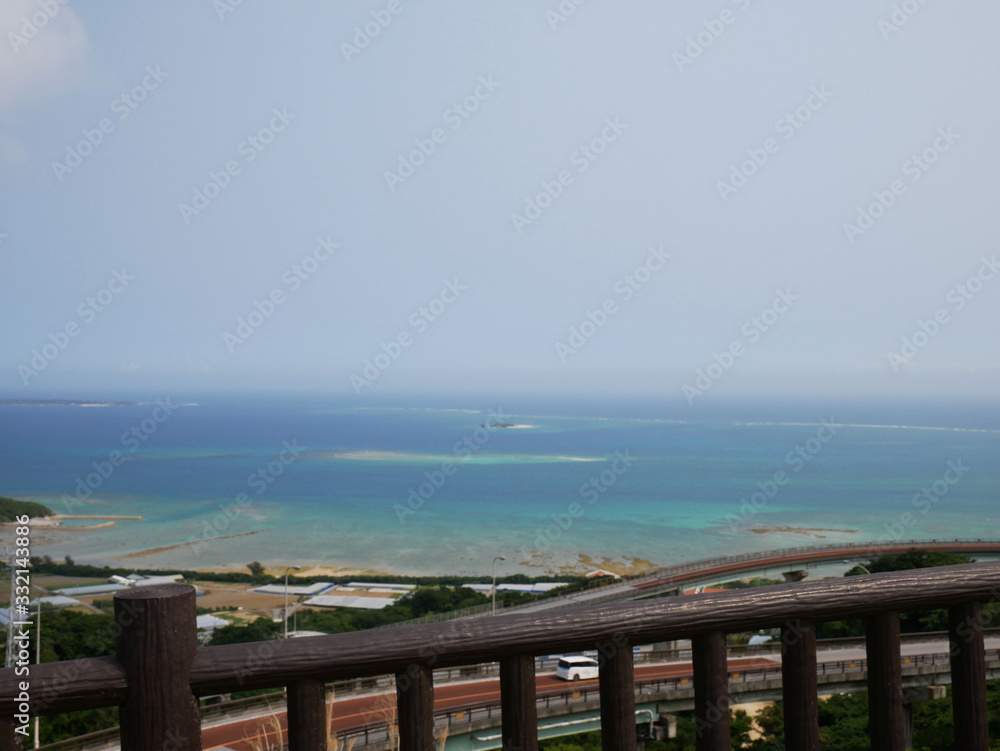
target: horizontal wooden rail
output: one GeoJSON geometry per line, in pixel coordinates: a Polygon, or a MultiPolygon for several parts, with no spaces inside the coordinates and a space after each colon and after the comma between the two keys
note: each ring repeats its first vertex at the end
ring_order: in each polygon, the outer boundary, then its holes
{"type": "MultiPolygon", "coordinates": [[[[599,701],[599,687],[590,682],[581,686],[568,683],[566,687],[538,693],[534,700],[537,708],[543,710],[554,707],[593,703],[599,701]]],[[[478,720],[499,717],[500,704],[496,701],[480,701],[452,706],[435,714],[437,724],[448,727],[465,724],[478,720]]],[[[729,685],[735,689],[748,690],[753,684],[782,679],[782,668],[778,662],[770,666],[735,668],[729,670],[729,685]]],[[[692,674],[650,678],[638,678],[635,682],[635,693],[654,695],[670,691],[693,690],[692,674]]],[[[821,662],[817,667],[817,676],[843,676],[854,682],[869,669],[865,658],[821,662]]],[[[83,747],[89,741],[107,742],[118,737],[118,727],[62,741],[41,747],[40,751],[61,751],[83,747]]],[[[338,731],[342,742],[354,738],[367,738],[371,741],[385,739],[385,724],[380,722],[368,722],[338,731]]],[[[904,670],[926,666],[936,667],[949,665],[948,651],[901,657],[901,666],[904,670]]],[[[994,648],[985,651],[985,661],[992,665],[1000,664],[1000,649],[994,648]]],[[[241,704],[261,697],[250,697],[250,699],[235,700],[232,704],[241,704]]],[[[273,700],[282,696],[282,692],[266,695],[273,700]]],[[[392,686],[387,686],[385,693],[390,693],[392,686]]]]}
{"type": "MultiPolygon", "coordinates": [[[[328,680],[400,673],[415,665],[439,668],[488,662],[519,654],[545,654],[591,649],[619,638],[638,644],[695,636],[716,631],[723,633],[779,626],[792,619],[807,618],[813,622],[865,616],[889,610],[904,611],[945,607],[962,603],[1000,599],[1000,563],[979,563],[714,593],[658,600],[575,607],[550,613],[520,614],[334,635],[202,648],[196,652],[190,675],[192,690],[198,695],[283,686],[305,679],[328,680]]],[[[31,667],[32,713],[48,714],[122,704],[128,688],[124,670],[115,658],[93,658],[31,667]]],[[[18,702],[14,669],[0,670],[0,716],[13,716],[18,702]]]]}
{"type": "MultiPolygon", "coordinates": [[[[298,639],[276,643],[230,645],[201,649],[192,668],[191,682],[196,694],[284,685],[305,677],[331,679],[400,672],[415,663],[438,668],[486,662],[521,653],[534,654],[590,649],[619,637],[637,645],[714,632],[733,632],[780,625],[788,620],[804,616],[815,622],[863,616],[889,610],[903,611],[941,607],[978,600],[1000,599],[1000,563],[984,563],[785,585],[643,602],[627,602],[574,608],[549,614],[528,614],[404,627],[392,630],[392,634],[364,632],[298,639]]],[[[0,714],[5,710],[5,696],[0,695],[0,714]]]]}

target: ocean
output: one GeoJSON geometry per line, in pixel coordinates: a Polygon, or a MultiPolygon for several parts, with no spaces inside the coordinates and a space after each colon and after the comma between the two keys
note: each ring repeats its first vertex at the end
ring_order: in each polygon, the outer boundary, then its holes
{"type": "Polygon", "coordinates": [[[516,404],[451,404],[439,397],[431,407],[404,403],[361,407],[304,397],[207,397],[111,406],[51,406],[0,404],[0,494],[44,503],[62,515],[142,516],[93,529],[102,521],[68,520],[59,529],[34,528],[32,554],[126,567],[238,568],[255,559],[272,566],[321,566],[340,571],[478,575],[490,572],[494,556],[504,556],[498,572],[530,574],[584,572],[600,567],[623,572],[712,556],[819,543],[1000,536],[1000,417],[996,410],[948,405],[892,408],[860,403],[814,405],[729,401],[695,414],[669,414],[650,405],[535,400],[516,404]]]}

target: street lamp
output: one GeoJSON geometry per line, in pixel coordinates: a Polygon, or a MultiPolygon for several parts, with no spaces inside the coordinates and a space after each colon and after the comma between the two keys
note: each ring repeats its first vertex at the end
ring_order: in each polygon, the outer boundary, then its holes
{"type": "Polygon", "coordinates": [[[302,566],[294,566],[285,568],[284,579],[284,609],[283,613],[284,633],[284,639],[288,639],[288,625],[287,621],[288,603],[288,573],[292,570],[300,570],[302,566]]]}
{"type": "Polygon", "coordinates": [[[492,615],[495,615],[496,609],[496,567],[497,561],[505,561],[505,556],[497,556],[493,558],[492,567],[492,577],[493,581],[492,586],[492,615]]]}
{"type": "Polygon", "coordinates": [[[871,571],[867,567],[860,563],[855,563],[849,560],[845,559],[844,558],[843,562],[850,565],[861,568],[865,573],[870,575],[871,571]]]}

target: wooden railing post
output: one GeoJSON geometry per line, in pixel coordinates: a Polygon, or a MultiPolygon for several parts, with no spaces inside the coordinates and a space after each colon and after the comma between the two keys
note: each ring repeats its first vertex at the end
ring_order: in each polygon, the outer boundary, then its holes
{"type": "Polygon", "coordinates": [[[905,751],[906,731],[905,714],[903,705],[900,657],[900,625],[898,613],[886,612],[865,618],[866,646],[868,665],[869,721],[870,737],[872,748],[887,751],[905,751]]]}
{"type": "Polygon", "coordinates": [[[435,751],[433,678],[431,668],[413,663],[407,670],[396,675],[398,723],[400,740],[399,751],[435,751]]]}
{"type": "Polygon", "coordinates": [[[114,595],[116,626],[121,629],[117,639],[117,657],[124,667],[128,682],[128,697],[119,709],[121,751],[201,751],[201,738],[199,706],[190,686],[190,671],[197,645],[195,589],[186,585],[162,585],[130,588],[114,595]]]}
{"type": "Polygon", "coordinates": [[[501,705],[502,725],[502,751],[538,751],[535,670],[535,661],[533,655],[517,655],[501,659],[500,666],[501,705]]]}
{"type": "Polygon", "coordinates": [[[327,741],[328,733],[326,711],[325,683],[317,680],[302,680],[289,685],[287,689],[287,719],[289,751],[327,751],[327,741]]]}
{"type": "Polygon", "coordinates": [[[964,751],[987,751],[989,747],[985,660],[982,609],[978,601],[949,608],[949,630],[951,665],[953,714],[955,731],[955,747],[964,751]]]}
{"type": "Polygon", "coordinates": [[[635,707],[635,688],[633,654],[631,645],[622,638],[616,637],[601,649],[601,665],[599,671],[599,690],[601,721],[602,749],[606,751],[635,751],[637,745],[635,707]]]}
{"type": "MultiPolygon", "coordinates": [[[[782,680],[782,691],[786,748],[790,751],[819,751],[817,668],[815,626],[810,621],[792,620],[781,628],[782,680]]],[[[882,750],[880,746],[872,745],[877,749],[882,750]]]]}
{"type": "Polygon", "coordinates": [[[728,686],[727,651],[725,634],[721,632],[712,632],[692,638],[692,659],[694,675],[696,750],[701,751],[731,751],[728,686]]]}
{"type": "Polygon", "coordinates": [[[13,719],[0,719],[0,751],[21,751],[22,747],[21,739],[23,737],[15,731],[15,725],[13,719]]]}

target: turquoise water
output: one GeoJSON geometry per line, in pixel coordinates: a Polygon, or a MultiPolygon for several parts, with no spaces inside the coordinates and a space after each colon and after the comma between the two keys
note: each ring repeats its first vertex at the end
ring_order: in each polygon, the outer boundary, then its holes
{"type": "Polygon", "coordinates": [[[95,408],[0,405],[0,494],[43,501],[59,513],[143,516],[97,530],[35,530],[33,552],[88,562],[143,566],[241,566],[252,560],[288,565],[312,564],[396,572],[488,573],[494,555],[504,555],[501,572],[585,570],[600,562],[669,564],[702,557],[805,544],[903,538],[1000,537],[1000,431],[982,411],[926,410],[920,413],[880,415],[858,406],[822,412],[808,409],[725,409],[697,419],[639,417],[643,410],[556,407],[503,411],[503,420],[518,427],[484,429],[493,420],[486,409],[353,408],[292,399],[281,402],[202,400],[166,415],[151,404],[95,408]],[[931,495],[915,498],[925,486],[931,495]]]}

